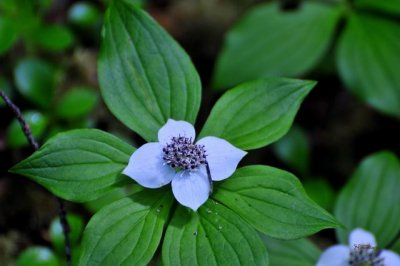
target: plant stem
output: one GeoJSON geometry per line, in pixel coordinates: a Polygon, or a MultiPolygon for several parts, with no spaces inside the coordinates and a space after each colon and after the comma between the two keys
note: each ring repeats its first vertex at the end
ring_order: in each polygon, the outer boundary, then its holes
{"type": "MultiPolygon", "coordinates": [[[[0,90],[0,95],[8,107],[12,110],[22,129],[24,134],[28,141],[30,145],[35,151],[39,149],[39,145],[33,137],[31,129],[29,125],[24,119],[19,108],[14,104],[4,92],[0,90]]],[[[65,243],[65,251],[66,261],[68,266],[72,266],[71,246],[69,237],[69,233],[70,229],[66,216],[66,212],[65,207],[63,202],[60,198],[56,197],[58,204],[59,213],[60,221],[63,231],[65,243]]]]}

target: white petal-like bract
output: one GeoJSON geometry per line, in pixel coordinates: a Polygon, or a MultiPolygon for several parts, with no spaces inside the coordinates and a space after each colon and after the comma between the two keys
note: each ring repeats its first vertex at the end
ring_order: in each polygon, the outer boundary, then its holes
{"type": "Polygon", "coordinates": [[[400,256],[398,255],[394,252],[387,250],[383,250],[381,253],[381,258],[383,258],[383,264],[386,266],[400,266],[400,256]]]}
{"type": "Polygon", "coordinates": [[[158,139],[161,144],[164,145],[170,142],[172,138],[173,137],[177,137],[181,136],[182,137],[190,138],[194,141],[196,136],[194,127],[189,123],[185,121],[176,121],[172,119],[168,119],[167,123],[162,127],[160,129],[158,132],[158,139]]]}
{"type": "Polygon", "coordinates": [[[142,186],[148,188],[158,188],[167,184],[170,183],[175,174],[175,170],[169,166],[164,164],[162,156],[162,149],[159,143],[147,143],[142,146],[133,153],[130,158],[129,162],[127,166],[123,171],[123,173],[133,179],[142,186]]]}
{"type": "Polygon", "coordinates": [[[350,265],[348,263],[350,255],[350,251],[348,246],[342,245],[335,245],[325,250],[321,255],[316,265],[319,266],[346,266],[350,265]]]}
{"type": "Polygon", "coordinates": [[[349,239],[349,244],[351,249],[354,249],[355,246],[362,245],[369,245],[373,248],[376,247],[376,243],[375,238],[373,234],[365,230],[360,228],[357,228],[351,231],[349,239]]]}
{"type": "Polygon", "coordinates": [[[176,174],[172,181],[172,190],[175,197],[179,203],[196,211],[200,206],[206,202],[209,196],[210,189],[210,185],[208,179],[205,169],[201,169],[192,172],[190,171],[183,171],[176,174]]]}
{"type": "Polygon", "coordinates": [[[235,171],[240,161],[240,160],[248,153],[244,151],[237,148],[225,140],[223,139],[211,136],[202,138],[195,144],[204,145],[207,156],[207,161],[209,165],[211,174],[212,180],[219,181],[227,178],[232,175],[235,171]]]}

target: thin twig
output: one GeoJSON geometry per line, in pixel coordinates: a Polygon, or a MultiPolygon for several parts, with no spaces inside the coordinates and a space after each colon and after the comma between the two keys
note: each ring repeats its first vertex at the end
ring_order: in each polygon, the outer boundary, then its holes
{"type": "Polygon", "coordinates": [[[35,140],[32,134],[30,127],[26,122],[22,116],[20,109],[13,103],[3,91],[0,91],[0,95],[3,99],[7,106],[14,112],[15,116],[20,124],[23,131],[30,145],[35,151],[38,150],[39,146],[37,142],[35,140]]]}
{"type": "MultiPolygon", "coordinates": [[[[14,104],[4,92],[0,90],[0,95],[8,107],[13,111],[16,118],[20,124],[24,134],[28,141],[30,145],[35,151],[39,149],[39,146],[33,136],[29,125],[24,119],[19,108],[14,104]]],[[[66,212],[65,207],[63,202],[60,198],[56,197],[57,201],[58,201],[59,211],[60,222],[62,227],[65,241],[65,251],[66,261],[68,266],[72,266],[71,246],[69,237],[69,233],[70,229],[66,216],[66,212]]]]}

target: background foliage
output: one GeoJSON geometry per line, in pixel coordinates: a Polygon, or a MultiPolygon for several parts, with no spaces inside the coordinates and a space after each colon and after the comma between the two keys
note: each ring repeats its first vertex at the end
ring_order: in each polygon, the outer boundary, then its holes
{"type": "MultiPolygon", "coordinates": [[[[186,1],[151,1],[144,6],[150,13],[188,52],[199,72],[202,84],[198,81],[199,77],[185,77],[203,91],[202,107],[194,106],[172,111],[177,112],[186,109],[182,116],[194,121],[195,113],[199,110],[196,127],[206,124],[203,134],[207,134],[207,125],[216,122],[206,120],[209,111],[221,94],[217,89],[229,88],[243,81],[266,76],[300,77],[320,81],[301,107],[295,121],[298,126],[272,147],[254,150],[243,164],[267,164],[293,172],[300,177],[308,194],[323,207],[336,213],[338,217],[349,217],[338,207],[333,207],[335,202],[353,202],[356,207],[358,198],[346,196],[350,187],[357,187],[353,181],[347,182],[359,161],[369,154],[384,149],[399,153],[400,82],[396,73],[399,61],[398,45],[400,4],[396,1],[379,1],[357,0],[342,5],[337,1],[305,1],[303,5],[285,6],[275,1],[186,1]]],[[[92,1],[88,2],[47,0],[5,0],[0,2],[0,85],[22,109],[37,138],[42,142],[57,133],[68,129],[95,127],[118,135],[129,143],[143,144],[144,140],[140,136],[133,134],[114,119],[100,100],[96,74],[96,58],[99,53],[100,33],[107,1],[92,1]]],[[[57,261],[57,247],[52,247],[54,239],[48,232],[51,220],[57,213],[56,205],[51,195],[40,187],[24,178],[7,173],[7,169],[31,153],[13,116],[0,102],[0,264],[10,265],[28,247],[45,246],[51,260],[57,261]]],[[[81,214],[85,224],[92,214],[105,204],[140,189],[134,187],[127,189],[116,189],[103,194],[103,198],[81,205],[69,203],[68,210],[81,214]]],[[[378,160],[385,169],[399,166],[392,153],[382,153],[375,159],[367,159],[351,180],[365,172],[373,174],[367,167],[378,160]]],[[[334,232],[325,231],[312,239],[321,247],[335,240],[334,232]]],[[[303,260],[310,262],[319,256],[319,250],[300,241],[298,245],[306,248],[303,260]]],[[[151,126],[159,125],[169,110],[166,102],[151,126]]],[[[388,201],[395,201],[388,187],[370,191],[378,196],[383,189],[388,201]]],[[[253,144],[242,142],[237,128],[237,142],[247,148],[260,148],[253,144]]],[[[377,234],[380,242],[387,243],[392,233],[377,234]]],[[[284,250],[279,243],[270,244],[270,252],[284,250]]],[[[380,225],[360,218],[370,230],[380,225]]],[[[222,106],[230,104],[228,95],[216,105],[222,106]]],[[[214,228],[210,226],[197,233],[201,236],[214,228]]],[[[356,221],[340,218],[342,223],[352,225],[356,221]]],[[[338,232],[339,240],[346,241],[345,232],[338,232]]],[[[211,116],[219,120],[217,108],[211,116]]],[[[136,129],[141,125],[126,122],[136,129]]],[[[125,0],[135,6],[139,2],[125,0]]],[[[168,236],[174,235],[174,231],[168,231],[168,236]]],[[[176,76],[175,83],[183,77],[176,76]]],[[[200,97],[195,93],[189,97],[200,97]]],[[[376,215],[386,215],[383,211],[376,215]]],[[[161,50],[168,52],[170,47],[161,50]]]]}

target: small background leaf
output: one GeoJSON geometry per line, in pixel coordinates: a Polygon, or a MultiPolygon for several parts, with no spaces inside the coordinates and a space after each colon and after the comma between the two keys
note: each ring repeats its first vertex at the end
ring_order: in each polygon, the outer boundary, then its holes
{"type": "Polygon", "coordinates": [[[342,78],[351,91],[360,98],[379,110],[385,113],[400,117],[400,76],[396,70],[400,68],[400,25],[392,21],[368,15],[352,14],[340,39],[337,50],[337,67],[342,78]]]}
{"type": "MultiPolygon", "coordinates": [[[[40,138],[43,134],[48,126],[49,120],[46,116],[39,112],[35,111],[27,111],[21,114],[26,122],[27,122],[30,127],[32,132],[32,136],[36,138],[40,138]]],[[[15,118],[11,123],[7,131],[7,142],[10,147],[16,148],[28,145],[28,142],[22,130],[19,122],[15,118]]]]}
{"type": "Polygon", "coordinates": [[[379,247],[383,248],[397,235],[400,230],[400,193],[397,192],[400,185],[400,163],[397,157],[393,153],[387,152],[380,152],[372,155],[363,160],[347,184],[341,191],[338,197],[335,208],[335,214],[338,220],[346,226],[346,229],[341,229],[336,231],[338,238],[341,243],[347,243],[351,230],[359,227],[369,231],[375,235],[379,247]]]}
{"type": "Polygon", "coordinates": [[[304,98],[316,84],[314,81],[305,81],[289,79],[275,78],[264,79],[243,84],[225,93],[217,102],[213,108],[200,134],[199,138],[206,136],[215,136],[225,139],[237,147],[246,150],[259,148],[267,145],[277,140],[287,133],[300,106],[304,98]]]}
{"type": "Polygon", "coordinates": [[[92,4],[88,2],[78,2],[74,4],[73,4],[69,10],[68,13],[68,19],[70,23],[83,27],[89,27],[94,25],[99,22],[101,18],[101,14],[97,7],[92,4]]]}
{"type": "Polygon", "coordinates": [[[230,178],[226,180],[217,187],[213,197],[227,206],[238,214],[258,230],[269,236],[280,239],[294,239],[310,235],[324,229],[338,227],[338,223],[331,215],[308,198],[297,178],[291,174],[282,170],[266,166],[250,166],[238,169],[230,178]]]}
{"type": "Polygon", "coordinates": [[[329,211],[331,211],[335,202],[335,192],[331,185],[327,182],[327,180],[323,178],[313,177],[313,178],[303,181],[303,185],[305,190],[306,191],[308,196],[319,205],[325,209],[329,211]]]}
{"type": "Polygon", "coordinates": [[[17,33],[15,28],[11,20],[5,17],[0,14],[0,55],[8,51],[14,44],[17,40],[17,33]]]}
{"type": "Polygon", "coordinates": [[[216,88],[226,88],[243,82],[261,78],[274,76],[297,77],[305,73],[315,66],[326,52],[332,39],[339,16],[338,10],[330,6],[312,2],[302,2],[297,10],[284,11],[280,7],[280,3],[276,2],[260,5],[249,11],[228,34],[223,48],[217,62],[213,81],[216,88]]]}
{"type": "Polygon", "coordinates": [[[45,61],[38,59],[32,58],[28,58],[20,61],[16,67],[14,73],[15,83],[20,93],[33,103],[37,104],[41,107],[49,107],[50,104],[53,97],[56,86],[56,69],[50,64],[45,61]]]}
{"type": "Polygon", "coordinates": [[[113,1],[106,15],[103,31],[103,42],[98,64],[99,78],[103,98],[111,112],[127,126],[136,132],[148,141],[156,141],[158,129],[170,118],[178,120],[184,120],[194,123],[200,105],[201,91],[201,85],[199,77],[187,54],[183,50],[151,17],[142,10],[126,4],[121,1],[113,1]]]}
{"type": "Polygon", "coordinates": [[[19,255],[16,261],[15,265],[18,266],[59,266],[57,258],[53,252],[48,248],[47,247],[35,246],[37,247],[32,247],[25,250],[19,255]]]}
{"type": "Polygon", "coordinates": [[[90,113],[95,106],[97,101],[97,96],[96,92],[88,88],[79,87],[75,87],[67,91],[63,96],[63,97],[56,107],[56,113],[59,117],[67,119],[79,118],[85,116],[90,113]]]}
{"type": "Polygon", "coordinates": [[[29,157],[16,165],[9,171],[26,176],[45,187],[56,195],[68,200],[82,202],[93,200],[103,196],[125,183],[131,181],[128,177],[121,175],[122,171],[126,166],[132,153],[134,148],[112,135],[96,129],[82,129],[70,131],[57,135],[44,144],[39,150],[29,157]]]}
{"type": "Polygon", "coordinates": [[[304,177],[309,174],[310,154],[310,142],[306,133],[306,132],[299,127],[293,126],[287,134],[277,142],[273,146],[275,154],[284,162],[299,173],[304,177]]]}
{"type": "Polygon", "coordinates": [[[270,266],[283,266],[287,265],[294,266],[315,266],[321,253],[321,252],[312,242],[307,239],[291,240],[281,240],[273,239],[269,237],[263,235],[262,238],[267,247],[269,252],[270,262],[270,266]]]}
{"type": "Polygon", "coordinates": [[[42,47],[47,50],[57,52],[62,51],[70,47],[74,43],[74,38],[72,34],[68,28],[60,25],[47,25],[40,28],[37,32],[35,36],[35,41],[42,47]]]}
{"type": "Polygon", "coordinates": [[[254,229],[233,212],[220,204],[209,200],[201,207],[197,213],[179,205],[167,229],[163,245],[162,255],[163,264],[167,266],[172,265],[202,265],[206,266],[221,265],[268,265],[268,257],[264,246],[254,229]]]}
{"type": "MultiPolygon", "coordinates": [[[[49,233],[52,244],[56,252],[62,256],[64,255],[65,251],[65,239],[62,226],[58,217],[51,222],[49,233]]],[[[69,235],[70,243],[72,247],[76,247],[80,243],[80,239],[83,231],[84,226],[84,222],[82,218],[74,214],[68,213],[66,217],[68,222],[69,228],[69,235]]]]}
{"type": "Polygon", "coordinates": [[[109,205],[93,216],[84,232],[84,237],[82,245],[82,255],[79,264],[83,266],[98,265],[147,265],[153,256],[158,246],[162,236],[164,226],[166,222],[173,200],[172,196],[169,192],[157,190],[146,190],[120,200],[109,205]]]}

